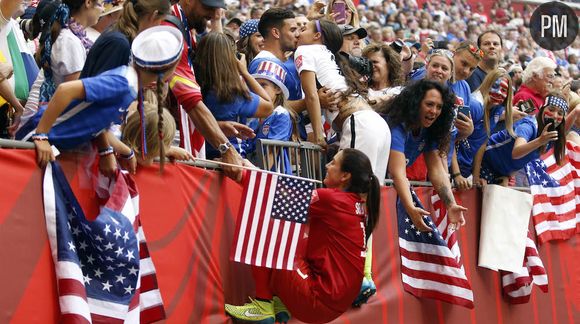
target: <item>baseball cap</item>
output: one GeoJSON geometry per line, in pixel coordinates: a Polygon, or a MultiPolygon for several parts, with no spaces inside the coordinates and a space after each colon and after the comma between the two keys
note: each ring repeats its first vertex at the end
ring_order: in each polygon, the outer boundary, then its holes
{"type": "Polygon", "coordinates": [[[243,22],[242,21],[242,20],[236,17],[231,18],[228,22],[227,20],[226,26],[232,23],[234,23],[238,25],[239,26],[241,26],[243,22]]]}
{"type": "Polygon", "coordinates": [[[206,6],[216,8],[226,8],[226,5],[224,0],[201,0],[201,3],[206,6]]]}
{"type": "Polygon", "coordinates": [[[339,27],[343,36],[345,36],[356,33],[360,39],[362,39],[366,38],[368,34],[367,33],[366,29],[359,27],[357,28],[347,24],[342,26],[342,23],[339,27]]]}

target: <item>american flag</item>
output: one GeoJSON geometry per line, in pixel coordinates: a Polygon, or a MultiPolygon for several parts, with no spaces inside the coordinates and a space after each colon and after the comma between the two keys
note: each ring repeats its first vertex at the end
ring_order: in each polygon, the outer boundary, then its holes
{"type": "MultiPolygon", "coordinates": [[[[434,195],[432,199],[434,208],[433,217],[424,216],[425,223],[432,228],[432,232],[421,232],[417,230],[399,199],[397,203],[397,210],[402,279],[404,290],[417,297],[432,298],[470,308],[474,307],[472,290],[460,259],[459,247],[457,243],[456,233],[448,227],[446,210],[438,196],[434,195]]],[[[415,206],[425,209],[415,193],[411,191],[415,206]]]]}
{"type": "Polygon", "coordinates": [[[244,180],[244,190],[238,218],[233,246],[230,258],[236,262],[269,268],[293,270],[295,257],[302,252],[302,238],[308,218],[308,210],[314,185],[311,181],[288,177],[280,174],[273,174],[253,170],[248,172],[244,180]]]}
{"type": "MultiPolygon", "coordinates": [[[[59,165],[55,161],[46,167],[43,183],[43,193],[46,222],[58,285],[58,292],[61,311],[61,323],[122,323],[150,323],[166,318],[155,274],[155,269],[149,255],[138,214],[139,200],[134,182],[126,175],[119,172],[114,181],[108,181],[108,188],[97,188],[97,194],[105,194],[106,204],[101,207],[98,217],[93,221],[87,221],[59,165]]],[[[100,176],[98,183],[103,185],[105,177],[100,176]]]]}
{"type": "Polygon", "coordinates": [[[566,143],[566,160],[562,166],[558,166],[551,150],[541,157],[542,159],[533,161],[527,164],[526,168],[531,192],[534,197],[532,213],[532,218],[538,238],[538,242],[542,244],[551,240],[565,240],[580,232],[580,171],[580,147],[570,141],[566,143]]]}
{"type": "Polygon", "coordinates": [[[526,243],[526,247],[522,269],[516,273],[501,271],[502,277],[502,287],[508,301],[513,304],[518,304],[527,303],[530,299],[532,288],[532,284],[536,284],[543,292],[548,292],[548,276],[541,260],[539,256],[537,248],[531,236],[529,231],[526,243]]]}

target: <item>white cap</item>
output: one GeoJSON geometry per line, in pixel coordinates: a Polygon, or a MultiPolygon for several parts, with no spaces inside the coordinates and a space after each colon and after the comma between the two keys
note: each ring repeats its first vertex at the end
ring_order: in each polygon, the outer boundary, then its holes
{"type": "Polygon", "coordinates": [[[180,59],[183,48],[183,36],[180,30],[174,27],[168,26],[156,26],[143,30],[134,40],[131,48],[133,57],[136,65],[143,68],[151,70],[160,71],[166,70],[180,59]]]}

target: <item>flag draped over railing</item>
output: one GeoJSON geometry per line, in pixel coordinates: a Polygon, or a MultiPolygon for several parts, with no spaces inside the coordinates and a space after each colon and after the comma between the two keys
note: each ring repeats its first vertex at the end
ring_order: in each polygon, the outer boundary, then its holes
{"type": "Polygon", "coordinates": [[[539,243],[542,244],[551,240],[565,240],[580,232],[580,146],[568,141],[566,145],[566,159],[562,166],[557,165],[552,150],[543,155],[541,160],[532,161],[525,166],[530,185],[530,191],[534,197],[532,213],[532,218],[539,243]]]}
{"type": "MultiPolygon", "coordinates": [[[[450,229],[447,217],[447,212],[436,193],[432,198],[434,210],[432,217],[424,216],[425,223],[432,228],[431,232],[420,232],[414,225],[399,199],[397,199],[397,209],[400,255],[401,259],[401,273],[404,290],[417,297],[432,298],[470,308],[474,308],[473,293],[460,259],[460,255],[456,232],[450,229]]],[[[412,190],[413,201],[416,206],[424,209],[416,194],[412,190]]]]}
{"type": "Polygon", "coordinates": [[[139,218],[139,199],[135,184],[127,175],[119,171],[115,179],[111,181],[100,174],[98,182],[97,194],[104,199],[105,203],[101,207],[98,217],[93,221],[87,220],[60,167],[55,161],[46,167],[43,183],[43,194],[46,222],[58,285],[58,293],[61,312],[61,322],[68,323],[150,323],[166,318],[155,274],[155,269],[149,255],[139,218]]]}
{"type": "Polygon", "coordinates": [[[297,178],[255,170],[247,172],[243,181],[244,189],[230,258],[234,261],[268,268],[293,270],[296,257],[303,254],[304,243],[302,239],[308,219],[308,209],[315,184],[307,179],[302,180],[297,178]]]}
{"type": "Polygon", "coordinates": [[[526,248],[523,263],[521,270],[515,273],[511,272],[501,271],[502,279],[502,287],[508,301],[513,304],[518,304],[527,303],[530,299],[532,288],[532,284],[536,284],[543,292],[548,292],[548,276],[541,260],[536,246],[529,231],[526,243],[526,248]]]}

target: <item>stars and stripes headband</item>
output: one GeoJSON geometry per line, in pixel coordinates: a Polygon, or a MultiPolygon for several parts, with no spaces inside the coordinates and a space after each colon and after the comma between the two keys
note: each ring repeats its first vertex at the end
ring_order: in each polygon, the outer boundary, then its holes
{"type": "Polygon", "coordinates": [[[545,100],[544,104],[542,108],[550,106],[554,106],[559,108],[560,109],[565,113],[567,113],[568,109],[568,104],[566,100],[560,97],[551,95],[548,95],[545,100]]]}
{"type": "Polygon", "coordinates": [[[242,24],[240,28],[239,35],[240,39],[250,36],[255,33],[258,32],[258,27],[259,19],[250,19],[242,24]]]}

